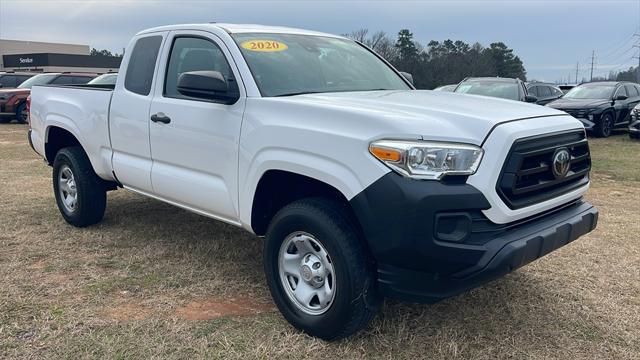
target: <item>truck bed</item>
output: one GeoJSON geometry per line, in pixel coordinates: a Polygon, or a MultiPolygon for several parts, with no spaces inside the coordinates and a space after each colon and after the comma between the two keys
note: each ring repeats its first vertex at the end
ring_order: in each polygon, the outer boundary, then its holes
{"type": "Polygon", "coordinates": [[[111,154],[109,131],[109,108],[113,92],[113,86],[107,85],[76,85],[72,86],[48,85],[46,86],[34,86],[31,90],[31,105],[30,120],[32,131],[31,139],[35,150],[42,155],[46,157],[45,142],[53,140],[48,138],[49,134],[48,128],[55,126],[66,130],[78,136],[78,140],[86,151],[97,174],[106,179],[112,179],[111,154]]]}

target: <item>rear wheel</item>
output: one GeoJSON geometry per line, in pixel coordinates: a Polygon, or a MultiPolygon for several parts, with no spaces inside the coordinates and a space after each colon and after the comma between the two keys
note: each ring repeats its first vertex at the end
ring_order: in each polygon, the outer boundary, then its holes
{"type": "Polygon", "coordinates": [[[613,130],[614,123],[613,116],[610,112],[607,112],[602,115],[600,119],[596,124],[594,128],[594,133],[596,137],[601,137],[605,138],[610,136],[613,130]]]}
{"type": "Polygon", "coordinates": [[[26,103],[22,102],[18,107],[16,113],[16,118],[18,123],[25,124],[28,122],[28,112],[26,107],[26,103]]]}
{"type": "Polygon", "coordinates": [[[106,206],[106,188],[103,181],[96,175],[86,154],[80,147],[62,148],[56,155],[53,167],[53,187],[57,205],[64,219],[70,224],[77,227],[84,227],[95,224],[102,220],[106,206]]]}
{"type": "Polygon", "coordinates": [[[279,211],[271,222],[266,237],[264,253],[264,264],[267,281],[275,303],[286,319],[295,327],[312,335],[330,341],[346,337],[365,327],[375,315],[380,303],[380,299],[375,290],[375,278],[373,268],[359,237],[357,229],[341,203],[319,198],[311,198],[297,201],[288,205],[279,211]]]}

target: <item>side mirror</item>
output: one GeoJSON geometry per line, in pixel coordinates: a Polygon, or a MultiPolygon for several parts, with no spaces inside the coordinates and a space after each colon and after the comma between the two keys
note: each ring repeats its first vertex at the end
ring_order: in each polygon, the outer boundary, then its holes
{"type": "Polygon", "coordinates": [[[535,96],[531,95],[526,95],[525,98],[525,102],[530,103],[536,103],[538,100],[539,99],[535,96]]]}
{"type": "Polygon", "coordinates": [[[628,97],[626,95],[622,95],[620,94],[615,96],[614,101],[621,100],[626,100],[628,97]]]}
{"type": "Polygon", "coordinates": [[[178,79],[177,88],[178,92],[186,96],[203,99],[217,101],[221,101],[225,103],[233,103],[238,99],[238,94],[229,94],[229,86],[223,75],[217,71],[189,71],[181,74],[178,79]]]}
{"type": "Polygon", "coordinates": [[[400,74],[408,81],[413,85],[414,84],[413,79],[413,78],[412,74],[405,72],[400,71],[400,74]]]}

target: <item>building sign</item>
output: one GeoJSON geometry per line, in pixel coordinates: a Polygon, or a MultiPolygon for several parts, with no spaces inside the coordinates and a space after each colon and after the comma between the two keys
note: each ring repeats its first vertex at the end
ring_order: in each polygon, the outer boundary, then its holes
{"type": "Polygon", "coordinates": [[[25,54],[3,55],[3,59],[4,67],[9,68],[28,68],[49,66],[89,68],[119,68],[122,58],[118,57],[93,56],[87,55],[59,54],[57,53],[36,53],[32,54],[25,54]]]}

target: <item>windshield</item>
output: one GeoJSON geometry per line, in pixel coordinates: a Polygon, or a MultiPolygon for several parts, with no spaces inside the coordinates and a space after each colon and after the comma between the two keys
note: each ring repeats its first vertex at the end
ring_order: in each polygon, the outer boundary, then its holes
{"type": "Polygon", "coordinates": [[[494,81],[467,81],[462,83],[456,88],[455,92],[460,93],[480,95],[515,100],[519,100],[520,98],[519,94],[518,83],[514,82],[494,81]]]}
{"type": "Polygon", "coordinates": [[[57,74],[40,74],[35,76],[34,76],[27,80],[21,83],[18,87],[19,88],[26,88],[30,89],[32,86],[37,85],[45,85],[49,83],[51,81],[59,75],[57,74]]]}
{"type": "Polygon", "coordinates": [[[616,85],[591,85],[589,86],[579,86],[573,88],[564,95],[563,98],[576,99],[610,99],[612,96],[616,85]]]}
{"type": "Polygon", "coordinates": [[[386,64],[375,55],[355,42],[350,40],[328,37],[288,34],[241,33],[233,35],[244,57],[263,96],[267,97],[293,95],[307,93],[383,90],[409,90],[410,88],[405,81],[386,64]]]}
{"type": "Polygon", "coordinates": [[[89,85],[93,85],[97,84],[102,85],[115,85],[117,78],[117,74],[104,74],[92,80],[87,83],[89,85]]]}

